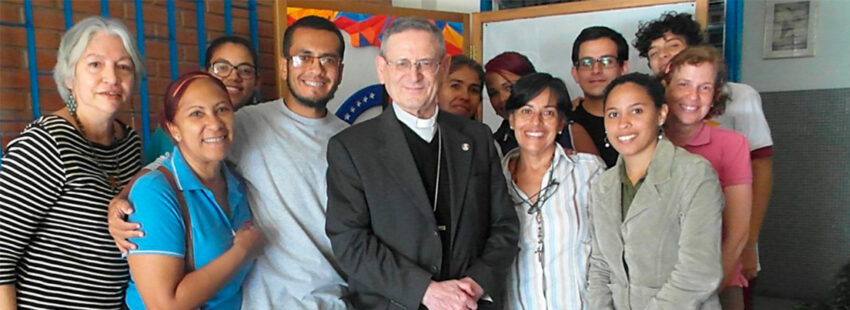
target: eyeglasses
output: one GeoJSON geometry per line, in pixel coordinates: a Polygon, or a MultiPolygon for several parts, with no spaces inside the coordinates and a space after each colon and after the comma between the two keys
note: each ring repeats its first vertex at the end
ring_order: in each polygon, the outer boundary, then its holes
{"type": "Polygon", "coordinates": [[[429,73],[436,73],[441,63],[439,60],[433,59],[422,59],[412,62],[407,59],[401,59],[393,61],[387,60],[386,59],[386,63],[394,70],[398,72],[409,72],[414,69],[418,71],[429,73]]]}
{"type": "Polygon", "coordinates": [[[212,73],[219,77],[224,78],[229,76],[235,67],[238,76],[244,79],[252,79],[256,77],[256,68],[252,65],[246,64],[242,64],[235,66],[226,61],[222,60],[223,61],[214,62],[210,67],[212,73]]]}
{"type": "Polygon", "coordinates": [[[579,69],[590,69],[597,63],[601,64],[602,68],[609,68],[614,66],[618,61],[617,57],[611,56],[603,56],[596,59],[589,57],[582,58],[577,61],[574,65],[579,69]]]}
{"type": "Polygon", "coordinates": [[[309,65],[313,64],[315,59],[318,59],[320,66],[324,68],[335,68],[340,65],[342,60],[339,57],[331,55],[317,56],[308,55],[304,54],[299,54],[288,57],[289,62],[291,63],[293,67],[297,68],[301,67],[305,65],[309,65]]]}

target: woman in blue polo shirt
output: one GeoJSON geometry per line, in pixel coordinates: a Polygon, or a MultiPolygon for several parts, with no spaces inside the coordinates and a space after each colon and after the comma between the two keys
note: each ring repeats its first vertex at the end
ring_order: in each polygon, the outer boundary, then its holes
{"type": "Polygon", "coordinates": [[[250,224],[251,214],[243,193],[243,183],[223,164],[233,136],[233,108],[222,81],[204,72],[192,72],[183,75],[169,85],[164,104],[163,128],[167,128],[176,145],[172,155],[166,158],[160,170],[155,170],[139,178],[130,191],[129,199],[137,209],[129,218],[144,227],[146,236],[132,240],[139,248],[130,252],[128,258],[131,274],[126,300],[129,309],[192,309],[200,307],[207,309],[240,309],[242,296],[241,285],[263,243],[262,234],[250,224]]]}

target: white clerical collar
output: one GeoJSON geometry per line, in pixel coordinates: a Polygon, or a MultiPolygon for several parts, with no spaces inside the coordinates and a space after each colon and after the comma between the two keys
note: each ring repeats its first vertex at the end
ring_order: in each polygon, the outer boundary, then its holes
{"type": "Polygon", "coordinates": [[[435,112],[432,117],[426,119],[422,119],[412,114],[411,114],[397,106],[394,102],[392,106],[398,120],[404,124],[424,140],[430,143],[435,135],[437,127],[436,126],[436,120],[438,112],[438,108],[437,105],[434,106],[435,112]]]}

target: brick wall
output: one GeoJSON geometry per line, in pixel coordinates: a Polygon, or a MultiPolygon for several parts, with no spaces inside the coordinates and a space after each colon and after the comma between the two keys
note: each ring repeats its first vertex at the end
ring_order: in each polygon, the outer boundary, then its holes
{"type": "MultiPolygon", "coordinates": [[[[36,59],[27,59],[26,28],[0,25],[0,146],[4,146],[22,130],[27,122],[9,122],[13,120],[31,121],[32,117],[32,99],[28,69],[30,65],[36,65],[39,71],[50,72],[55,65],[58,46],[65,29],[64,0],[32,0],[36,54],[36,59]]],[[[169,59],[167,2],[163,0],[143,0],[143,12],[149,103],[152,125],[162,108],[162,96],[170,80],[170,61],[177,61],[179,73],[200,69],[197,33],[196,3],[192,0],[175,0],[175,13],[178,59],[169,59]]],[[[258,0],[259,69],[263,82],[262,94],[267,98],[277,98],[275,85],[274,24],[273,0],[258,0]]],[[[218,36],[225,35],[224,5],[222,0],[205,0],[205,24],[207,43],[218,36]]],[[[51,75],[38,75],[41,114],[49,113],[65,106],[58,94],[51,75]]],[[[109,1],[109,15],[124,22],[136,38],[135,3],[128,0],[109,1]]],[[[0,0],[0,21],[11,23],[25,23],[23,0],[0,0]]],[[[76,0],[72,2],[73,18],[75,22],[89,16],[101,14],[101,0],[76,0]]],[[[250,39],[249,10],[235,7],[231,10],[233,34],[250,39]]],[[[140,100],[138,91],[132,102],[136,110],[135,127],[141,131],[140,100]]],[[[129,105],[121,109],[119,118],[126,123],[130,122],[129,105]]],[[[234,6],[247,7],[247,0],[231,0],[234,6]]]]}

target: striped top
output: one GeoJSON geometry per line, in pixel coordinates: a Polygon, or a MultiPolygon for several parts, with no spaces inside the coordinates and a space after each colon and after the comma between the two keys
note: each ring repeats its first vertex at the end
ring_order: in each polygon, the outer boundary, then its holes
{"type": "Polygon", "coordinates": [[[128,266],[115,246],[107,227],[107,207],[114,193],[107,175],[100,167],[110,168],[122,188],[140,168],[141,153],[140,139],[132,129],[122,124],[126,135],[109,146],[90,145],[69,121],[57,116],[50,115],[41,117],[29,125],[22,134],[8,145],[0,174],[0,285],[16,284],[18,309],[120,309],[123,302],[123,294],[128,278],[128,266]]]}
{"type": "Polygon", "coordinates": [[[503,169],[520,224],[519,253],[509,271],[507,291],[507,309],[530,310],[588,309],[587,294],[587,273],[591,246],[588,223],[588,198],[592,182],[607,168],[598,156],[581,153],[568,156],[557,143],[551,168],[543,175],[538,203],[543,203],[535,214],[529,214],[528,196],[535,193],[523,193],[513,180],[507,163],[519,157],[519,147],[508,153],[503,160],[503,169]]]}

